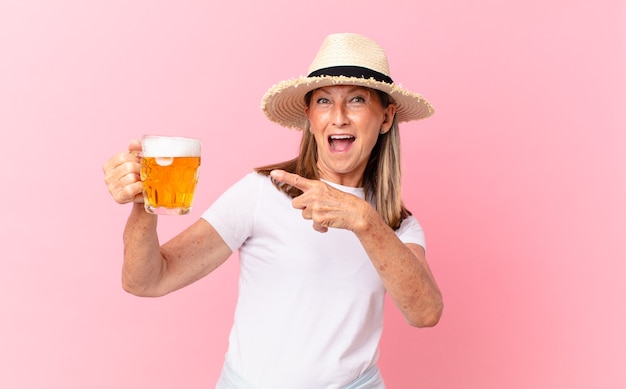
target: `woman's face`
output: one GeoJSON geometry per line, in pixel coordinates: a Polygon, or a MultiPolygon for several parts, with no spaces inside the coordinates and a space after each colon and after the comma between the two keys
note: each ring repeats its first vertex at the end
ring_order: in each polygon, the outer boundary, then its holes
{"type": "Polygon", "coordinates": [[[387,132],[391,127],[396,108],[392,103],[384,109],[377,92],[369,88],[349,85],[338,85],[320,88],[313,91],[309,105],[305,111],[310,123],[310,130],[313,134],[317,145],[318,159],[317,166],[320,174],[320,178],[346,186],[357,187],[361,186],[363,174],[373,148],[381,132],[387,132]]]}

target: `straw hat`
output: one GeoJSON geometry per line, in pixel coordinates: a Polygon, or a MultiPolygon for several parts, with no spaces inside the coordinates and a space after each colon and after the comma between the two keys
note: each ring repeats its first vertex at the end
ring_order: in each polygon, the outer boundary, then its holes
{"type": "Polygon", "coordinates": [[[305,105],[304,96],[311,90],[330,85],[359,85],[383,91],[391,96],[397,107],[396,115],[398,122],[416,120],[428,117],[434,113],[432,106],[420,95],[405,89],[391,79],[386,53],[376,42],[364,36],[351,33],[340,33],[327,36],[309,68],[309,76],[283,81],[274,85],[266,92],[262,100],[261,108],[267,117],[272,121],[289,128],[304,129],[306,125],[305,105]]]}

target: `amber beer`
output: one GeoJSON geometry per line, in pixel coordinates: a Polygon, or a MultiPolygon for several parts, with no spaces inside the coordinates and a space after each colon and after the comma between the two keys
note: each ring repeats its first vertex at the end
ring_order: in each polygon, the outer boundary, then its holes
{"type": "Polygon", "coordinates": [[[200,159],[200,140],[190,138],[155,136],[144,136],[142,140],[141,179],[143,185],[144,205],[147,213],[173,215],[184,215],[190,212],[199,173],[200,159]]]}

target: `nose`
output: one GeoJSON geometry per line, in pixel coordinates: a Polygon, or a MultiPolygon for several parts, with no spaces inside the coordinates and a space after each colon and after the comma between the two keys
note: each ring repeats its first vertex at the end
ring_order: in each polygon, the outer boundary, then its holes
{"type": "Polygon", "coordinates": [[[337,127],[343,127],[349,123],[349,119],[347,114],[345,104],[334,104],[332,108],[332,124],[337,127]]]}

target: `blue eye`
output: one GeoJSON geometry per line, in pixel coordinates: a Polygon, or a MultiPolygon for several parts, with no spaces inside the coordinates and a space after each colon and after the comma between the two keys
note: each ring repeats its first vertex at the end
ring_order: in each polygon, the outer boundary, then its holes
{"type": "Polygon", "coordinates": [[[318,104],[324,104],[329,103],[329,100],[327,98],[321,97],[316,100],[317,105],[318,104]]]}

